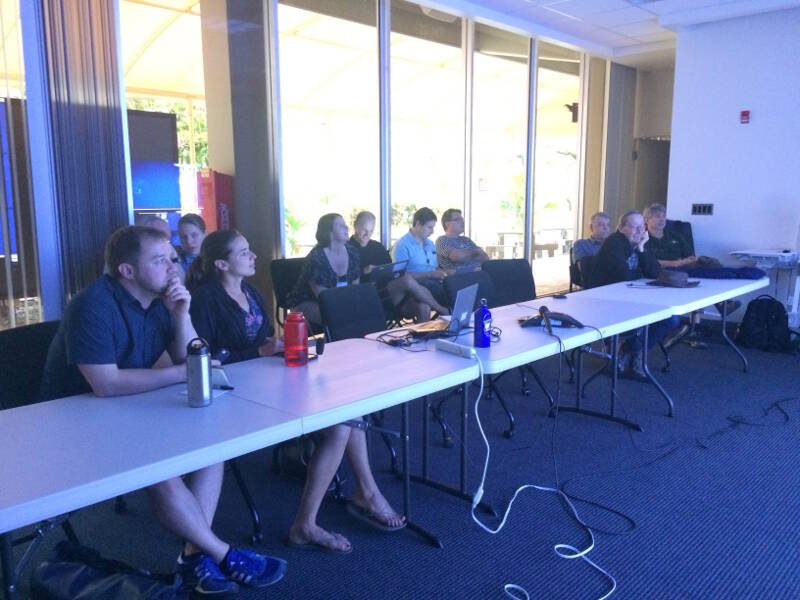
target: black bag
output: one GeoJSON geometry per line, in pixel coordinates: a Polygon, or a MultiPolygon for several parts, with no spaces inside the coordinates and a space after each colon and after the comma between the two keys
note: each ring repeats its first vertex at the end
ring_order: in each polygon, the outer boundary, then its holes
{"type": "Polygon", "coordinates": [[[769,295],[761,295],[748,304],[745,315],[739,326],[736,338],[738,344],[745,347],[769,351],[786,352],[791,351],[790,336],[790,330],[788,326],[788,316],[783,303],[769,295]]]}
{"type": "Polygon", "coordinates": [[[180,575],[155,575],[122,562],[103,558],[96,550],[67,541],[63,541],[56,545],[54,560],[43,562],[34,571],[31,578],[31,599],[36,600],[172,600],[186,597],[180,594],[181,580],[180,575]]]}

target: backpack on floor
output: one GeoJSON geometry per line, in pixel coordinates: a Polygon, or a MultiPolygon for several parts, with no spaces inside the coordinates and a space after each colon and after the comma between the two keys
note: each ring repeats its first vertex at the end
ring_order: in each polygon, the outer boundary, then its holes
{"type": "Polygon", "coordinates": [[[179,575],[157,575],[138,569],[120,561],[105,559],[96,550],[67,541],[62,541],[56,546],[53,558],[40,564],[34,571],[31,577],[31,599],[37,600],[174,600],[186,597],[180,593],[181,579],[179,575]]]}
{"type": "Polygon", "coordinates": [[[791,350],[790,331],[788,324],[788,316],[783,303],[769,295],[761,295],[748,304],[745,315],[740,324],[737,332],[736,341],[739,345],[749,348],[780,352],[787,352],[791,350]]]}

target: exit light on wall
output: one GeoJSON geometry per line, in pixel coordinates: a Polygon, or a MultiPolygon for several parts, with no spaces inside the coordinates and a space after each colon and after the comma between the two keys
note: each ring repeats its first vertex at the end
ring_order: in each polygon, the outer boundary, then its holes
{"type": "Polygon", "coordinates": [[[748,124],[750,121],[750,111],[748,110],[742,110],[740,113],[740,123],[743,124],[748,124]]]}

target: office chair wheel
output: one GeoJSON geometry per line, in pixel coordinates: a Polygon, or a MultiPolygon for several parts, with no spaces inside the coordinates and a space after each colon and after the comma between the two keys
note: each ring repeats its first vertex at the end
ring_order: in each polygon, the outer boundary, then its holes
{"type": "Polygon", "coordinates": [[[443,432],[442,443],[445,448],[451,448],[455,445],[454,444],[452,437],[448,434],[444,433],[443,432]]]}
{"type": "Polygon", "coordinates": [[[508,429],[503,432],[503,436],[507,439],[511,439],[512,438],[514,433],[513,429],[508,429]]]}
{"type": "Polygon", "coordinates": [[[256,545],[262,542],[263,542],[263,536],[262,532],[257,534],[250,535],[250,539],[251,545],[255,546],[256,545]]]}

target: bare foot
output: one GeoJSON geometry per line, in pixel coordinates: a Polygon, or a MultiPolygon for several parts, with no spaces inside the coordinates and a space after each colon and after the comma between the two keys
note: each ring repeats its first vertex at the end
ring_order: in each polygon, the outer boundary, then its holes
{"type": "Polygon", "coordinates": [[[309,527],[301,527],[294,525],[290,528],[288,539],[291,544],[300,545],[315,545],[334,552],[340,552],[345,553],[351,551],[351,543],[342,535],[335,532],[330,532],[314,524],[309,527]]]}
{"type": "Polygon", "coordinates": [[[389,527],[400,527],[404,525],[406,520],[404,516],[397,513],[391,506],[386,499],[377,489],[370,497],[365,496],[362,492],[356,491],[350,499],[351,503],[369,512],[375,520],[389,527]]]}

